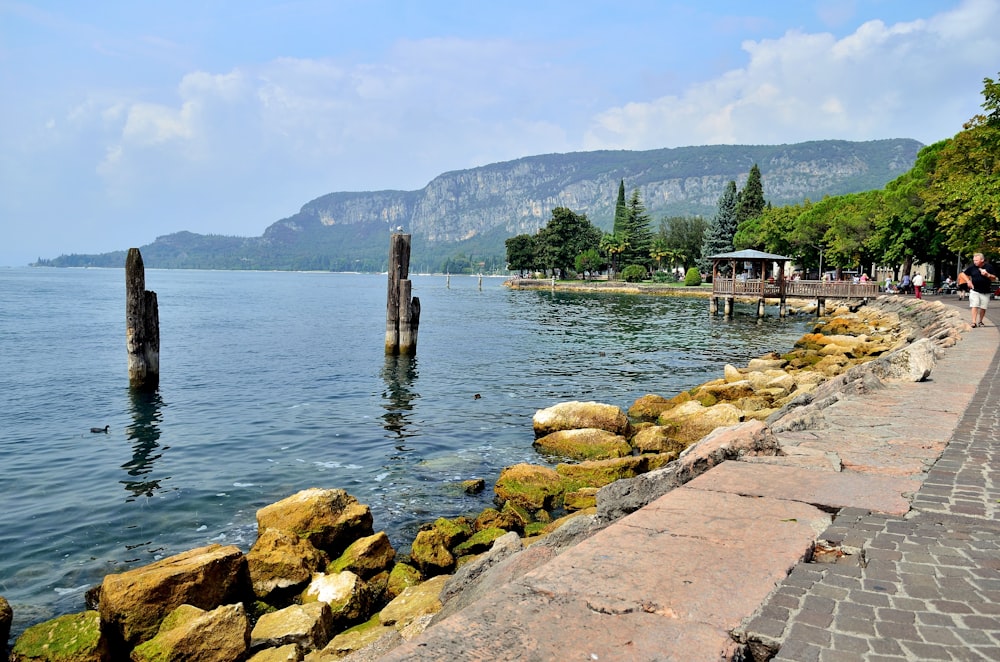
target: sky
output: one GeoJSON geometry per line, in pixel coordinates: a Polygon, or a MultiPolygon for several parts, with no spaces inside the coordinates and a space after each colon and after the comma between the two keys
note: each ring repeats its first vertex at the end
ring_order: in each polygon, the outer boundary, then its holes
{"type": "Polygon", "coordinates": [[[910,137],[926,144],[954,136],[981,109],[983,78],[1000,78],[1000,0],[613,0],[506,0],[497,3],[468,0],[192,0],[0,1],[0,266],[18,266],[68,253],[99,253],[141,246],[172,232],[253,236],[321,195],[336,191],[419,190],[441,173],[539,154],[609,149],[640,150],[710,144],[779,144],[826,139],[867,140],[910,137]]]}

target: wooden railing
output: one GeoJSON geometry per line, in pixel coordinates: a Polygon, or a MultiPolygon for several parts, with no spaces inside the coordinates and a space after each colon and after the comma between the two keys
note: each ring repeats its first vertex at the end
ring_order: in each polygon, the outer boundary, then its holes
{"type": "MultiPolygon", "coordinates": [[[[786,297],[805,298],[876,298],[879,294],[879,284],[875,282],[859,283],[844,281],[785,281],[784,285],[786,297]]],[[[780,293],[778,283],[754,279],[746,280],[717,278],[713,282],[713,296],[734,296],[760,298],[780,298],[780,293]]]]}

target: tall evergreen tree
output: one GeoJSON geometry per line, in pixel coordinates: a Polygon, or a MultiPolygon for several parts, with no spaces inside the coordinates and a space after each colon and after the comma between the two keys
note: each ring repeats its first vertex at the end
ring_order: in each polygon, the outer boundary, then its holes
{"type": "Polygon", "coordinates": [[[624,181],[622,178],[619,187],[612,234],[624,234],[627,217],[626,199],[625,192],[624,181]]]}
{"type": "Polygon", "coordinates": [[[736,222],[737,228],[745,222],[759,217],[766,207],[767,203],[764,198],[762,182],[760,171],[756,163],[750,169],[747,181],[739,194],[736,215],[736,222]]]}
{"type": "Polygon", "coordinates": [[[626,215],[624,226],[624,234],[628,244],[623,256],[622,264],[626,266],[634,264],[638,265],[649,266],[651,262],[650,251],[652,243],[653,234],[650,224],[650,218],[641,200],[639,189],[635,188],[627,204],[626,215]]]}
{"type": "Polygon", "coordinates": [[[719,199],[717,212],[711,221],[706,231],[702,248],[702,269],[710,272],[712,265],[710,256],[733,251],[733,238],[737,230],[736,215],[738,198],[737,189],[735,181],[730,181],[719,199]]]}

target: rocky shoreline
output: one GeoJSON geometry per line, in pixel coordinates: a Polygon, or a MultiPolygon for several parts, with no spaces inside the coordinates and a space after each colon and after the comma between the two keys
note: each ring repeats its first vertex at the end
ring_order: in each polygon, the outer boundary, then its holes
{"type": "MultiPolygon", "coordinates": [[[[29,627],[14,645],[11,660],[301,660],[376,659],[487,594],[722,461],[798,453],[777,443],[774,432],[822,425],[823,409],[839,399],[877,390],[884,381],[926,379],[939,353],[956,342],[967,327],[956,311],[934,302],[884,297],[856,311],[843,308],[822,319],[785,354],[769,353],[741,368],[726,366],[723,377],[669,398],[653,394],[638,399],[627,411],[601,403],[561,403],[534,414],[535,449],[564,460],[555,466],[527,464],[504,468],[494,487],[496,505],[471,518],[438,519],[418,532],[408,557],[398,556],[383,532],[373,532],[370,510],[343,490],[308,489],[258,511],[258,539],[246,555],[234,547],[208,546],[108,577],[88,594],[88,610],[29,627]]],[[[801,463],[829,461],[820,454],[799,453],[801,463]]],[[[469,490],[482,488],[482,482],[470,481],[469,490]]],[[[0,635],[5,605],[0,598],[0,635]]]]}

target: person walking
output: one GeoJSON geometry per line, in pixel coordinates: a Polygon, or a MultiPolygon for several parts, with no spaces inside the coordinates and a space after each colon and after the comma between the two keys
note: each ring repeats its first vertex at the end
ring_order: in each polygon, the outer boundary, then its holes
{"type": "Polygon", "coordinates": [[[918,273],[912,277],[912,282],[915,294],[915,298],[920,299],[922,298],[922,290],[924,283],[924,279],[922,273],[918,273]]]}
{"type": "Polygon", "coordinates": [[[972,324],[973,328],[984,326],[983,322],[990,298],[994,288],[994,283],[1000,278],[995,267],[986,262],[983,253],[976,253],[973,257],[973,264],[966,268],[963,273],[969,277],[971,281],[969,297],[972,324]]]}

